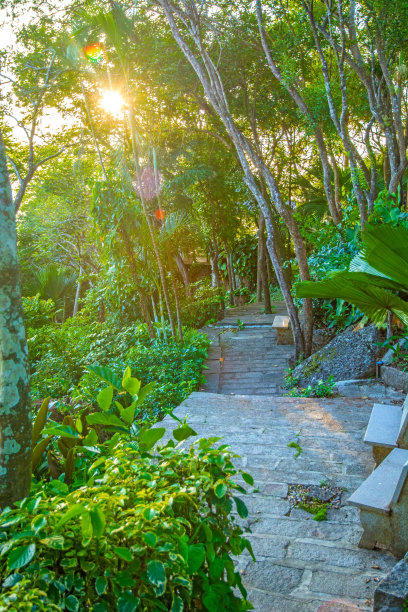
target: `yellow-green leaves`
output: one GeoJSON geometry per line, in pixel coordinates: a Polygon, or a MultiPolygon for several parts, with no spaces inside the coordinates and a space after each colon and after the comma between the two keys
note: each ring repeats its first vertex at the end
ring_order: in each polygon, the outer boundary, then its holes
{"type": "Polygon", "coordinates": [[[122,386],[130,395],[134,397],[134,396],[138,395],[141,385],[141,381],[131,376],[131,371],[129,365],[125,370],[122,381],[122,386]]]}
{"type": "Polygon", "coordinates": [[[113,396],[113,388],[114,387],[110,386],[101,390],[97,396],[97,402],[100,408],[105,412],[110,408],[112,402],[113,396]]]}

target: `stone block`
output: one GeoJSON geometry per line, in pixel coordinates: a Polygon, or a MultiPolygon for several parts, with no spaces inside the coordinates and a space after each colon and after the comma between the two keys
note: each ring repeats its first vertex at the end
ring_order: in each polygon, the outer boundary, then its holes
{"type": "Polygon", "coordinates": [[[408,561],[403,558],[379,584],[374,594],[374,603],[373,612],[403,612],[404,608],[404,603],[406,603],[408,598],[408,561]]]}

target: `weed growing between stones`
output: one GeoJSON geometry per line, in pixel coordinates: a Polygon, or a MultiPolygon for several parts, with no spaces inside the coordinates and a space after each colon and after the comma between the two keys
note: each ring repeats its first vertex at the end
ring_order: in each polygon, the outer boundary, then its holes
{"type": "Polygon", "coordinates": [[[327,520],[327,510],[330,508],[339,509],[341,504],[341,497],[344,490],[343,488],[332,486],[322,481],[320,485],[311,485],[293,484],[289,485],[288,496],[287,498],[292,506],[289,515],[294,508],[302,509],[313,515],[313,520],[320,521],[327,520]]]}

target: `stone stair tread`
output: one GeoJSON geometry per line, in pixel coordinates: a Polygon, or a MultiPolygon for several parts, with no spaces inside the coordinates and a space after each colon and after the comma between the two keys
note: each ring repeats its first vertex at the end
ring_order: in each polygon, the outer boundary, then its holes
{"type": "Polygon", "coordinates": [[[395,448],[349,498],[348,503],[355,506],[388,514],[393,504],[397,502],[403,485],[408,473],[408,450],[395,448]]]}

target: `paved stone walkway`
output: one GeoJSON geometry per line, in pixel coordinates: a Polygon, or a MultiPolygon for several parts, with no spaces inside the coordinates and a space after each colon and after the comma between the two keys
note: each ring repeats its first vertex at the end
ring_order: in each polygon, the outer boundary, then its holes
{"type": "Polygon", "coordinates": [[[273,320],[275,315],[287,314],[284,302],[275,302],[273,314],[268,315],[262,314],[262,304],[252,304],[227,310],[224,319],[218,323],[216,327],[204,328],[213,341],[209,351],[207,366],[208,370],[203,372],[207,382],[201,390],[213,393],[259,395],[283,395],[282,386],[284,381],[285,371],[288,367],[288,360],[294,353],[293,346],[276,345],[276,331],[272,327],[273,320]],[[239,319],[245,327],[241,330],[237,324],[239,319]]]}
{"type": "MultiPolygon", "coordinates": [[[[320,400],[300,398],[227,395],[196,392],[175,410],[179,419],[188,414],[188,421],[201,436],[221,436],[240,457],[235,463],[253,475],[258,492],[252,492],[245,500],[250,512],[245,524],[251,531],[250,537],[257,560],[255,565],[246,553],[239,558],[238,565],[256,612],[317,612],[325,602],[342,599],[358,607],[335,608],[341,610],[371,610],[373,593],[377,582],[395,565],[395,559],[388,552],[363,550],[357,547],[361,531],[357,509],[344,505],[347,498],[373,468],[370,452],[361,440],[372,408],[372,401],[345,398],[320,400]],[[347,489],[343,495],[340,509],[328,510],[328,521],[317,522],[305,511],[298,509],[291,510],[287,497],[289,484],[318,484],[322,480],[347,489]],[[287,443],[297,440],[304,452],[296,459],[294,448],[288,448],[287,443]]],[[[164,422],[170,430],[177,425],[170,417],[164,422]]]]}
{"type": "MultiPolygon", "coordinates": [[[[255,565],[247,553],[236,561],[256,612],[335,612],[357,610],[372,610],[373,592],[379,581],[395,564],[394,556],[384,551],[368,551],[357,547],[361,532],[357,509],[345,505],[347,498],[371,472],[373,465],[370,450],[362,441],[373,403],[367,396],[361,399],[352,398],[316,399],[282,397],[285,392],[281,387],[288,359],[293,353],[293,346],[276,346],[276,337],[271,325],[275,314],[285,314],[284,304],[277,303],[273,315],[263,315],[259,304],[228,310],[224,319],[215,327],[205,328],[213,340],[205,373],[207,381],[202,392],[194,393],[174,411],[180,419],[188,414],[188,421],[201,436],[221,436],[241,458],[236,458],[236,464],[253,475],[256,489],[245,498],[250,517],[243,523],[250,529],[250,537],[257,560],[255,565]],[[304,510],[292,508],[287,494],[290,484],[319,485],[322,481],[344,489],[340,509],[328,509],[328,521],[317,522],[304,510]],[[245,330],[225,331],[226,327],[237,326],[237,318],[245,324],[245,330]],[[286,446],[295,440],[303,450],[295,459],[295,449],[286,446]]],[[[167,417],[164,422],[170,431],[177,425],[173,419],[167,417]]],[[[384,395],[379,401],[390,401],[384,395]]]]}

